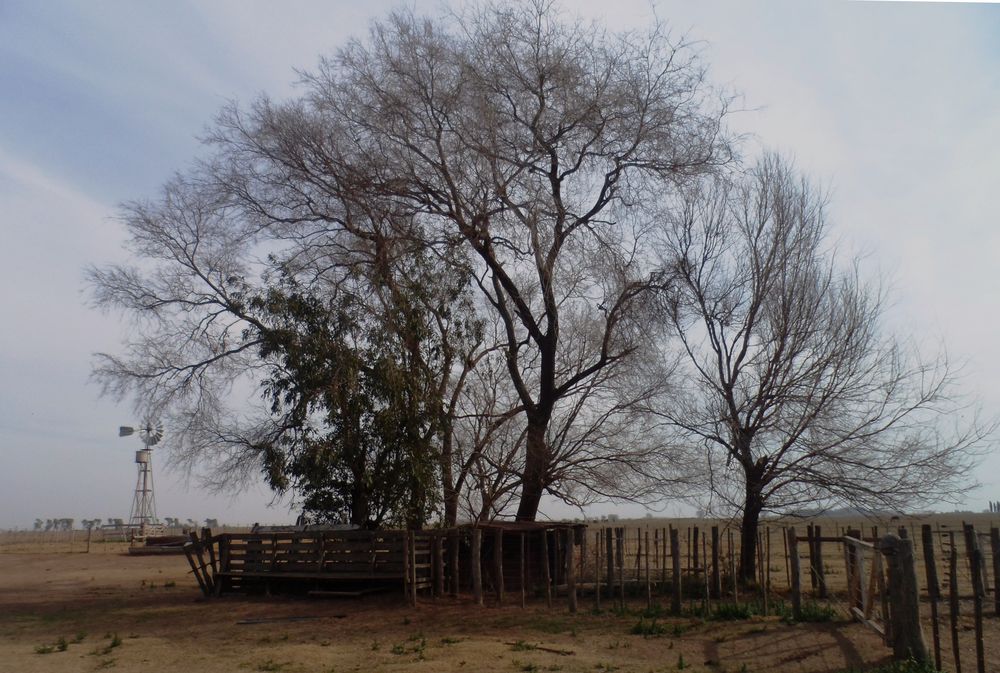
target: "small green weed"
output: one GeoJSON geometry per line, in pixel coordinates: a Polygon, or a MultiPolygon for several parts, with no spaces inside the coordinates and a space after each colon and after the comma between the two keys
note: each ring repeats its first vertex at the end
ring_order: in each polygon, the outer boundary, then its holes
{"type": "Polygon", "coordinates": [[[819,604],[814,601],[810,601],[801,605],[801,616],[798,620],[794,618],[791,607],[781,603],[775,613],[781,616],[783,622],[790,624],[797,622],[810,623],[823,623],[833,621],[836,617],[836,612],[832,606],[828,604],[819,604]]]}
{"type": "Polygon", "coordinates": [[[667,627],[657,622],[655,618],[647,622],[643,617],[638,622],[631,627],[630,632],[633,635],[641,635],[645,638],[659,636],[667,633],[667,627]]]}
{"type": "Polygon", "coordinates": [[[271,659],[269,659],[257,666],[256,670],[266,672],[278,672],[283,670],[288,665],[287,662],[283,663],[277,662],[271,659]]]}
{"type": "Polygon", "coordinates": [[[716,621],[726,621],[745,620],[750,618],[757,612],[750,604],[732,603],[723,603],[716,606],[709,618],[716,621]]]}
{"type": "Polygon", "coordinates": [[[35,646],[34,651],[37,654],[47,654],[52,653],[56,649],[50,645],[43,645],[35,646]]]}
{"type": "Polygon", "coordinates": [[[105,656],[111,653],[116,648],[123,644],[121,639],[116,632],[115,634],[105,634],[105,638],[110,638],[110,641],[108,645],[104,647],[99,647],[90,654],[97,656],[105,656]]]}
{"type": "Polygon", "coordinates": [[[534,650],[538,647],[536,645],[528,643],[522,640],[519,640],[514,643],[511,646],[512,651],[529,651],[534,650]]]}
{"type": "MultiPolygon", "coordinates": [[[[867,673],[934,673],[935,669],[932,662],[916,662],[913,658],[906,661],[889,663],[872,669],[868,669],[867,673]]],[[[857,669],[850,669],[844,673],[856,673],[857,669]]]]}

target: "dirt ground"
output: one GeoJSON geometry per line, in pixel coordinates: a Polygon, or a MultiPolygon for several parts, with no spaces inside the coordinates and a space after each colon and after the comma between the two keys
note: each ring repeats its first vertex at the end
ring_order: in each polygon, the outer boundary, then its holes
{"type": "Polygon", "coordinates": [[[862,626],[845,621],[788,626],[775,618],[733,622],[705,622],[695,619],[662,619],[657,623],[666,632],[649,637],[629,633],[639,620],[639,602],[631,613],[593,612],[588,598],[582,601],[580,613],[570,616],[561,602],[549,610],[542,604],[478,608],[467,601],[423,599],[415,609],[400,604],[396,595],[355,599],[226,598],[203,600],[182,556],[134,557],[117,554],[0,553],[0,671],[59,673],[110,669],[151,673],[196,669],[200,672],[284,671],[288,673],[362,671],[594,671],[791,672],[828,673],[859,669],[886,661],[889,652],[878,636],[862,626]]]}

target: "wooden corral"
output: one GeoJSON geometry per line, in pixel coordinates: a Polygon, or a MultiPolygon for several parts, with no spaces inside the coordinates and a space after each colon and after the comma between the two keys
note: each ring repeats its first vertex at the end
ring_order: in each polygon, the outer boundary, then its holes
{"type": "Polygon", "coordinates": [[[207,530],[184,547],[190,564],[206,596],[235,592],[358,594],[379,590],[398,590],[412,602],[420,590],[437,595],[466,591],[481,595],[484,588],[502,600],[504,592],[532,593],[567,583],[567,539],[575,546],[585,546],[586,537],[584,524],[496,522],[423,531],[299,530],[211,535],[207,530]],[[474,538],[480,542],[478,572],[474,572],[474,538]]]}
{"type": "Polygon", "coordinates": [[[251,533],[226,533],[214,536],[192,536],[192,542],[185,549],[203,591],[208,595],[236,592],[328,592],[361,593],[384,589],[405,589],[412,583],[418,588],[429,587],[431,579],[431,536],[403,531],[319,530],[251,533]]]}
{"type": "MultiPolygon", "coordinates": [[[[543,591],[546,585],[560,586],[566,584],[566,532],[570,531],[576,547],[585,544],[587,525],[581,524],[546,522],[512,522],[497,521],[465,526],[458,528],[463,540],[470,540],[475,528],[481,529],[482,541],[481,561],[485,588],[495,593],[501,586],[505,592],[519,592],[523,590],[529,594],[543,591]],[[501,549],[499,566],[496,551],[498,543],[501,549]],[[502,583],[497,581],[499,567],[502,576],[502,583]],[[523,574],[522,569],[522,542],[524,549],[523,574]]],[[[462,544],[459,568],[472,568],[471,544],[462,544]]],[[[471,591],[471,573],[467,572],[468,577],[462,584],[471,591]]]]}

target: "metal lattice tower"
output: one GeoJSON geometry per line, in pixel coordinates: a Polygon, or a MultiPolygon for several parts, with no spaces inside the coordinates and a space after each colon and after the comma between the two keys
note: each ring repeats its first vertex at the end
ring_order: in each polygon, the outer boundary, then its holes
{"type": "Polygon", "coordinates": [[[134,536],[144,537],[149,527],[159,524],[156,514],[152,467],[152,446],[159,442],[163,435],[163,429],[162,424],[151,419],[144,422],[142,427],[138,428],[123,426],[119,428],[119,436],[126,436],[137,433],[145,446],[142,450],[136,451],[135,460],[137,467],[137,478],[128,526],[134,536]]]}

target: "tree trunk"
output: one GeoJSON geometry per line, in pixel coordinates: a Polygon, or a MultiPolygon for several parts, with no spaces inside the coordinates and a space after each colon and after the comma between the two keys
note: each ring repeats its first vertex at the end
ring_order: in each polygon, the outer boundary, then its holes
{"type": "Polygon", "coordinates": [[[549,466],[549,448],[546,443],[545,436],[550,415],[532,414],[528,416],[526,438],[526,447],[525,466],[522,478],[521,497],[516,517],[517,521],[535,521],[542,495],[547,484],[546,477],[549,466]]]}
{"type": "Polygon", "coordinates": [[[760,487],[756,484],[748,483],[741,524],[740,560],[738,574],[741,583],[745,585],[752,583],[756,580],[757,567],[756,563],[759,520],[763,507],[763,500],[760,495],[760,487]]]}
{"type": "Polygon", "coordinates": [[[452,434],[449,430],[442,434],[442,445],[440,457],[440,462],[442,478],[442,497],[444,508],[444,525],[449,528],[457,525],[457,516],[459,497],[458,487],[454,482],[453,464],[453,445],[452,434]]]}
{"type": "Polygon", "coordinates": [[[363,475],[359,476],[354,476],[354,484],[351,491],[350,523],[361,528],[368,528],[370,524],[369,518],[371,513],[367,487],[365,486],[363,475]]]}

